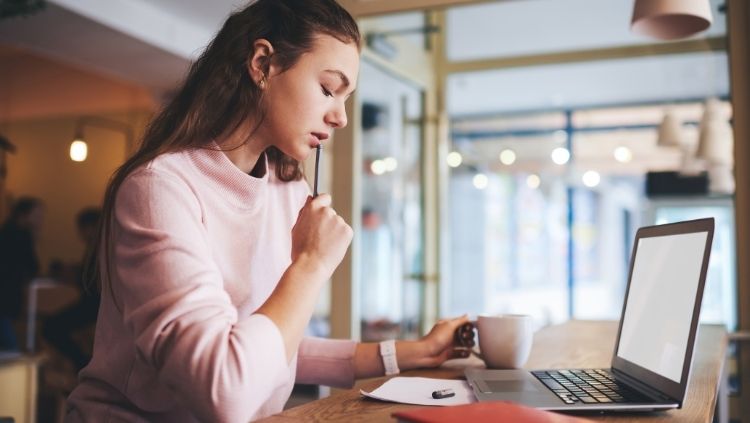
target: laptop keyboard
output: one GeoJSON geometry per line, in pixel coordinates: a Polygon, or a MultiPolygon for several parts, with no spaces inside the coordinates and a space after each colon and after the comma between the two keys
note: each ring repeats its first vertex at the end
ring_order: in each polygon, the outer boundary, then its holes
{"type": "Polygon", "coordinates": [[[584,370],[566,370],[532,371],[531,373],[557,395],[565,404],[633,403],[652,402],[648,398],[634,391],[615,379],[609,371],[601,369],[588,369],[584,370]]]}

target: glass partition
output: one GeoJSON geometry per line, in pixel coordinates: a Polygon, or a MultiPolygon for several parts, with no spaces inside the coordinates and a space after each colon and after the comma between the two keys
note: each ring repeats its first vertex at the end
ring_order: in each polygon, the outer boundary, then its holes
{"type": "Polygon", "coordinates": [[[717,239],[714,243],[702,319],[707,322],[722,322],[733,328],[736,322],[733,232],[731,111],[726,43],[726,18],[722,1],[711,1],[714,19],[711,29],[688,39],[666,44],[629,32],[632,1],[610,0],[601,2],[540,0],[519,2],[491,2],[447,9],[445,13],[446,108],[451,120],[450,146],[445,165],[449,167],[447,225],[448,239],[443,243],[449,263],[441,281],[441,314],[530,313],[542,324],[559,322],[571,318],[616,319],[620,316],[634,233],[642,225],[709,216],[717,218],[717,239]]]}
{"type": "Polygon", "coordinates": [[[359,88],[362,112],[362,216],[360,272],[360,303],[362,340],[369,341],[397,338],[412,338],[418,336],[423,307],[423,238],[422,163],[421,155],[423,106],[421,89],[404,78],[397,76],[365,59],[362,63],[359,88]]]}
{"type": "MultiPolygon", "coordinates": [[[[723,323],[732,329],[736,323],[736,285],[731,192],[711,192],[710,161],[699,157],[700,143],[704,142],[706,106],[702,100],[547,112],[454,118],[452,129],[452,143],[448,166],[452,166],[449,181],[449,252],[451,273],[443,282],[443,314],[478,313],[531,313],[542,323],[560,322],[570,318],[616,319],[620,316],[634,234],[639,226],[711,216],[717,218],[717,235],[714,243],[702,316],[702,322],[723,323]],[[659,139],[659,129],[666,111],[680,118],[681,146],[665,146],[659,139]],[[649,186],[648,180],[665,174],[691,181],[692,195],[649,186]]],[[[718,101],[728,126],[732,110],[727,101],[718,101]]]]}

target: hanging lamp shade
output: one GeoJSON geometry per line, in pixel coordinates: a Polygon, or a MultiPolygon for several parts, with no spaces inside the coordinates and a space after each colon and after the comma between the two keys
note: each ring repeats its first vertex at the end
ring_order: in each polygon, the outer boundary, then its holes
{"type": "Polygon", "coordinates": [[[664,147],[682,147],[684,140],[684,136],[682,128],[682,122],[678,119],[673,111],[669,110],[665,114],[661,123],[659,126],[658,131],[657,145],[664,147]]]}
{"type": "Polygon", "coordinates": [[[634,9],[631,24],[631,28],[634,32],[664,40],[673,40],[688,37],[706,29],[712,24],[712,16],[709,0],[635,0],[634,9]]]}
{"type": "Polygon", "coordinates": [[[733,147],[734,143],[732,127],[729,121],[729,117],[722,109],[720,100],[714,99],[710,99],[706,101],[704,113],[700,123],[698,147],[696,153],[696,157],[706,160],[711,165],[726,165],[731,166],[733,163],[733,147]]]}

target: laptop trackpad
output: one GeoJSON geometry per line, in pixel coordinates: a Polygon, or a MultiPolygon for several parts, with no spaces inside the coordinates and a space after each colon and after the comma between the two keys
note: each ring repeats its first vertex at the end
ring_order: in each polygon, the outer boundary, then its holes
{"type": "Polygon", "coordinates": [[[511,392],[533,392],[537,390],[532,382],[525,380],[481,380],[478,385],[481,391],[485,393],[498,392],[510,393],[511,392]]]}
{"type": "Polygon", "coordinates": [[[479,401],[512,401],[535,407],[545,407],[558,406],[562,403],[558,397],[525,369],[505,370],[467,369],[466,374],[476,392],[479,401]]]}

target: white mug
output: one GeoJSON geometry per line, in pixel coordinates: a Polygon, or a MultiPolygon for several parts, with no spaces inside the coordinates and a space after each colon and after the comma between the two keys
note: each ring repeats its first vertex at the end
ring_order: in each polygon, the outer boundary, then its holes
{"type": "Polygon", "coordinates": [[[532,317],[528,315],[505,314],[496,316],[482,315],[478,316],[477,325],[480,352],[479,356],[486,364],[488,368],[503,369],[510,369],[521,368],[527,360],[530,352],[533,340],[533,324],[532,317]]]}

